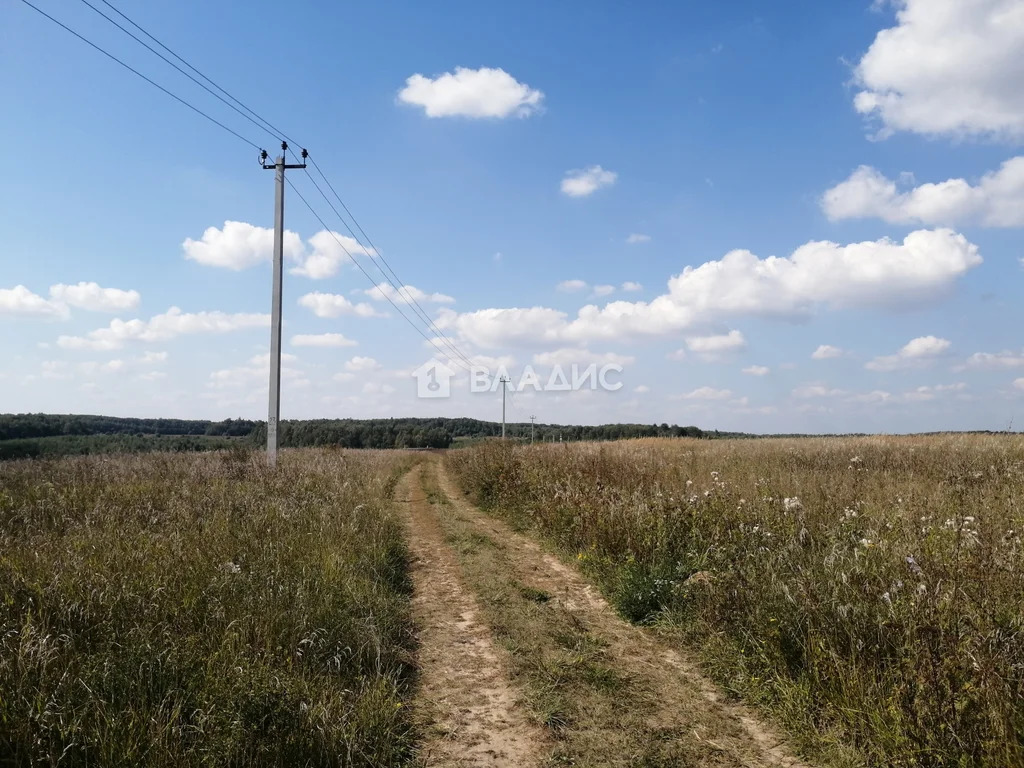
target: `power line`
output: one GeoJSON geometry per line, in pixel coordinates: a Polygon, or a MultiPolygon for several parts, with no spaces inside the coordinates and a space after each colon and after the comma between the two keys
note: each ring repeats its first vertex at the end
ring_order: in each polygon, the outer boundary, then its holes
{"type": "MultiPolygon", "coordinates": [[[[339,245],[377,289],[416,330],[438,351],[465,368],[476,364],[440,329],[400,278],[346,205],[335,188],[314,159],[309,157],[314,167],[377,257],[374,261],[381,274],[416,316],[425,323],[447,349],[441,349],[419,329],[377,284],[339,240],[339,245]]],[[[199,86],[261,130],[296,144],[290,137],[210,78],[154,36],[107,0],[100,0],[109,8],[193,72],[227,97],[222,97],[87,0],[81,0],[84,4],[194,83],[199,86]]],[[[23,3],[121,65],[150,84],[256,149],[262,149],[254,143],[181,97],[173,93],[104,49],[26,0],[23,3]]],[[[360,241],[352,227],[334,205],[311,174],[311,181],[356,242],[360,241]]],[[[326,230],[333,233],[323,219],[316,215],[326,230]]]]}
{"type": "MultiPolygon", "coordinates": [[[[310,204],[290,179],[285,179],[289,185],[308,209],[321,224],[326,231],[330,233],[344,253],[378,291],[406,321],[420,335],[438,351],[447,356],[446,352],[437,346],[434,340],[427,336],[420,327],[413,322],[401,309],[387,293],[380,289],[374,280],[361,264],[350,252],[317,212],[310,204]]],[[[453,359],[452,362],[459,364],[468,369],[461,360],[453,359]]]]}
{"type": "Polygon", "coordinates": [[[261,150],[260,146],[227,126],[181,97],[175,94],[132,67],[125,62],[36,6],[27,0],[20,0],[27,6],[79,39],[164,93],[208,120],[227,132],[256,149],[261,150]]]}
{"type": "MultiPolygon", "coordinates": [[[[364,238],[394,278],[401,285],[400,289],[392,283],[396,290],[405,290],[408,300],[419,310],[419,314],[438,335],[450,346],[455,349],[457,355],[471,365],[475,365],[474,361],[453,346],[453,342],[448,341],[447,336],[440,330],[393,270],[381,251],[376,247],[368,235],[351,212],[327,177],[320,168],[315,159],[310,155],[309,160],[355,225],[364,238]]],[[[351,228],[345,223],[354,239],[358,240],[351,228]]],[[[390,278],[381,270],[390,283],[390,278]]]]}
{"type": "MultiPolygon", "coordinates": [[[[270,134],[275,138],[286,138],[278,130],[261,118],[259,122],[254,119],[192,75],[183,69],[123,26],[87,0],[80,0],[84,4],[169,65],[219,100],[258,128],[270,134]]],[[[122,13],[121,15],[140,30],[143,29],[122,13]]],[[[106,3],[112,9],[120,13],[112,4],[106,3]]],[[[167,48],[150,36],[155,41],[166,49],[167,48]]],[[[171,53],[181,60],[177,55],[171,53]]]]}
{"type": "MultiPolygon", "coordinates": [[[[421,306],[420,308],[421,312],[420,317],[428,322],[428,329],[433,329],[438,335],[440,342],[448,348],[448,351],[440,350],[447,356],[455,355],[454,359],[463,363],[463,367],[476,365],[476,364],[457,348],[451,340],[435,326],[433,322],[423,311],[421,306]]],[[[352,228],[340,213],[314,178],[310,174],[309,178],[311,182],[335,214],[348,230],[356,242],[359,242],[352,228]]],[[[384,277],[388,284],[389,283],[400,297],[402,294],[402,290],[406,288],[398,278],[396,274],[394,279],[398,280],[398,286],[378,265],[378,269],[384,277]]],[[[407,306],[416,314],[411,302],[415,302],[415,297],[406,289],[407,301],[407,306]]],[[[383,260],[383,258],[367,237],[366,240],[375,253],[383,260]]],[[[387,295],[374,280],[374,287],[375,287],[381,295],[387,295]]],[[[330,186],[329,181],[324,177],[326,183],[330,186]]],[[[355,221],[354,216],[352,221],[355,221]]],[[[416,306],[419,306],[417,301],[416,306]]],[[[372,256],[369,257],[373,260],[372,256]]],[[[347,249],[345,249],[347,254],[347,249]]]]}

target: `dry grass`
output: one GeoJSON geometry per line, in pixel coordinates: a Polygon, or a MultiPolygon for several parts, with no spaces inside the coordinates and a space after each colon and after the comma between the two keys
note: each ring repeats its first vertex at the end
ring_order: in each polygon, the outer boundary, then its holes
{"type": "Polygon", "coordinates": [[[773,711],[807,747],[841,762],[907,766],[1007,766],[1024,764],[1024,625],[1019,603],[1024,590],[1024,551],[1019,534],[1024,523],[1024,439],[999,435],[742,441],[645,440],[624,443],[520,447],[494,443],[448,455],[449,467],[483,505],[547,536],[592,572],[629,619],[662,624],[699,649],[708,669],[729,688],[773,711]],[[857,758],[837,745],[853,745],[857,758]]]}
{"type": "Polygon", "coordinates": [[[0,765],[186,766],[199,765],[396,765],[409,755],[411,737],[403,704],[410,648],[405,549],[389,507],[390,488],[408,460],[394,453],[306,451],[286,452],[276,474],[242,451],[204,455],[156,455],[0,464],[0,765]]]}

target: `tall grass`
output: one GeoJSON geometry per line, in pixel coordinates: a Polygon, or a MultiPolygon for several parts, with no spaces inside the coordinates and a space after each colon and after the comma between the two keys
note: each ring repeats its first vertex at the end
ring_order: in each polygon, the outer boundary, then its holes
{"type": "Polygon", "coordinates": [[[392,453],[307,451],[284,453],[278,472],[267,472],[259,459],[239,450],[222,454],[98,457],[0,464],[0,764],[127,766],[272,765],[396,765],[409,756],[410,736],[403,700],[410,644],[405,555],[400,529],[389,510],[388,497],[402,460],[392,453]]]}
{"type": "Polygon", "coordinates": [[[592,572],[628,618],[670,627],[696,648],[712,673],[728,687],[773,710],[807,744],[826,741],[853,745],[869,764],[892,766],[1011,766],[1024,764],[1024,560],[1024,439],[1013,435],[743,441],[645,440],[619,444],[519,447],[494,443],[448,455],[449,467],[483,505],[545,534],[592,572]]]}

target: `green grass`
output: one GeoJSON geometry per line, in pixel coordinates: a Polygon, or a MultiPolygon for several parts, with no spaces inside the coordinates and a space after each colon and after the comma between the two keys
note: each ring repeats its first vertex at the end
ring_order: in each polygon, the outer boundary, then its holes
{"type": "Polygon", "coordinates": [[[447,455],[449,469],[483,506],[548,538],[596,579],[625,617],[658,627],[698,651],[705,668],[729,690],[771,711],[804,747],[838,762],[884,766],[1024,766],[1024,545],[1024,439],[1013,435],[961,436],[737,441],[644,440],[615,444],[521,447],[492,443],[447,455]]]}
{"type": "Polygon", "coordinates": [[[230,453],[81,458],[0,464],[0,765],[141,766],[400,765],[410,756],[412,737],[405,705],[412,648],[405,549],[388,501],[395,479],[409,462],[399,454],[307,450],[284,453],[278,472],[267,472],[261,457],[236,450],[230,453]]]}

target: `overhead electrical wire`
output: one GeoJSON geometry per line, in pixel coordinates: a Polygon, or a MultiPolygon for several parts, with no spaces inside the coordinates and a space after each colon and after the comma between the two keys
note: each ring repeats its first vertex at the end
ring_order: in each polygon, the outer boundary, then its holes
{"type": "MultiPolygon", "coordinates": [[[[286,181],[294,192],[312,214],[331,235],[342,250],[361,272],[366,276],[382,295],[413,329],[438,351],[448,356],[443,349],[437,347],[435,341],[425,334],[421,328],[410,319],[387,293],[379,289],[365,269],[352,255],[338,237],[330,228],[319,214],[306,199],[291,180],[286,177],[286,181]]],[[[461,364],[461,360],[456,359],[452,361],[461,364]]],[[[468,369],[463,363],[463,368],[468,369]]]]}
{"type": "MultiPolygon", "coordinates": [[[[155,55],[205,90],[254,125],[276,137],[284,139],[294,145],[301,145],[197,68],[107,0],[101,0],[106,6],[230,100],[233,104],[191,75],[87,0],[80,1],[155,55]]],[[[374,253],[378,270],[399,296],[403,296],[411,311],[418,315],[447,348],[455,357],[470,365],[475,365],[474,361],[459,349],[436,324],[397,274],[352,213],[333,185],[313,158],[309,157],[311,163],[374,253]]],[[[310,174],[311,181],[355,240],[360,242],[352,227],[336,208],[310,174]]]]}
{"type": "Polygon", "coordinates": [[[262,149],[259,145],[219,121],[199,108],[159,84],[89,39],[55,18],[27,0],[20,0],[27,6],[101,53],[164,93],[229,133],[258,150],[262,149]]]}
{"type": "MultiPolygon", "coordinates": [[[[405,314],[368,273],[337,237],[338,245],[384,298],[388,300],[405,320],[439,352],[464,368],[475,364],[436,324],[383,256],[314,159],[310,157],[312,164],[376,256],[370,255],[380,273],[418,318],[427,324],[428,329],[437,334],[437,340],[430,339],[405,314]],[[440,341],[447,349],[437,347],[436,341],[440,341]]],[[[101,0],[107,7],[221,93],[215,92],[87,0],[80,1],[166,63],[258,128],[277,138],[282,138],[294,144],[301,144],[294,140],[186,60],[107,0],[101,0]]],[[[27,0],[23,3],[171,97],[256,149],[261,147],[209,115],[183,98],[178,96],[36,6],[27,0]]],[[[358,244],[359,240],[352,227],[331,201],[307,169],[310,180],[358,244]]],[[[335,234],[289,181],[292,187],[325,229],[333,235],[335,234]]]]}

